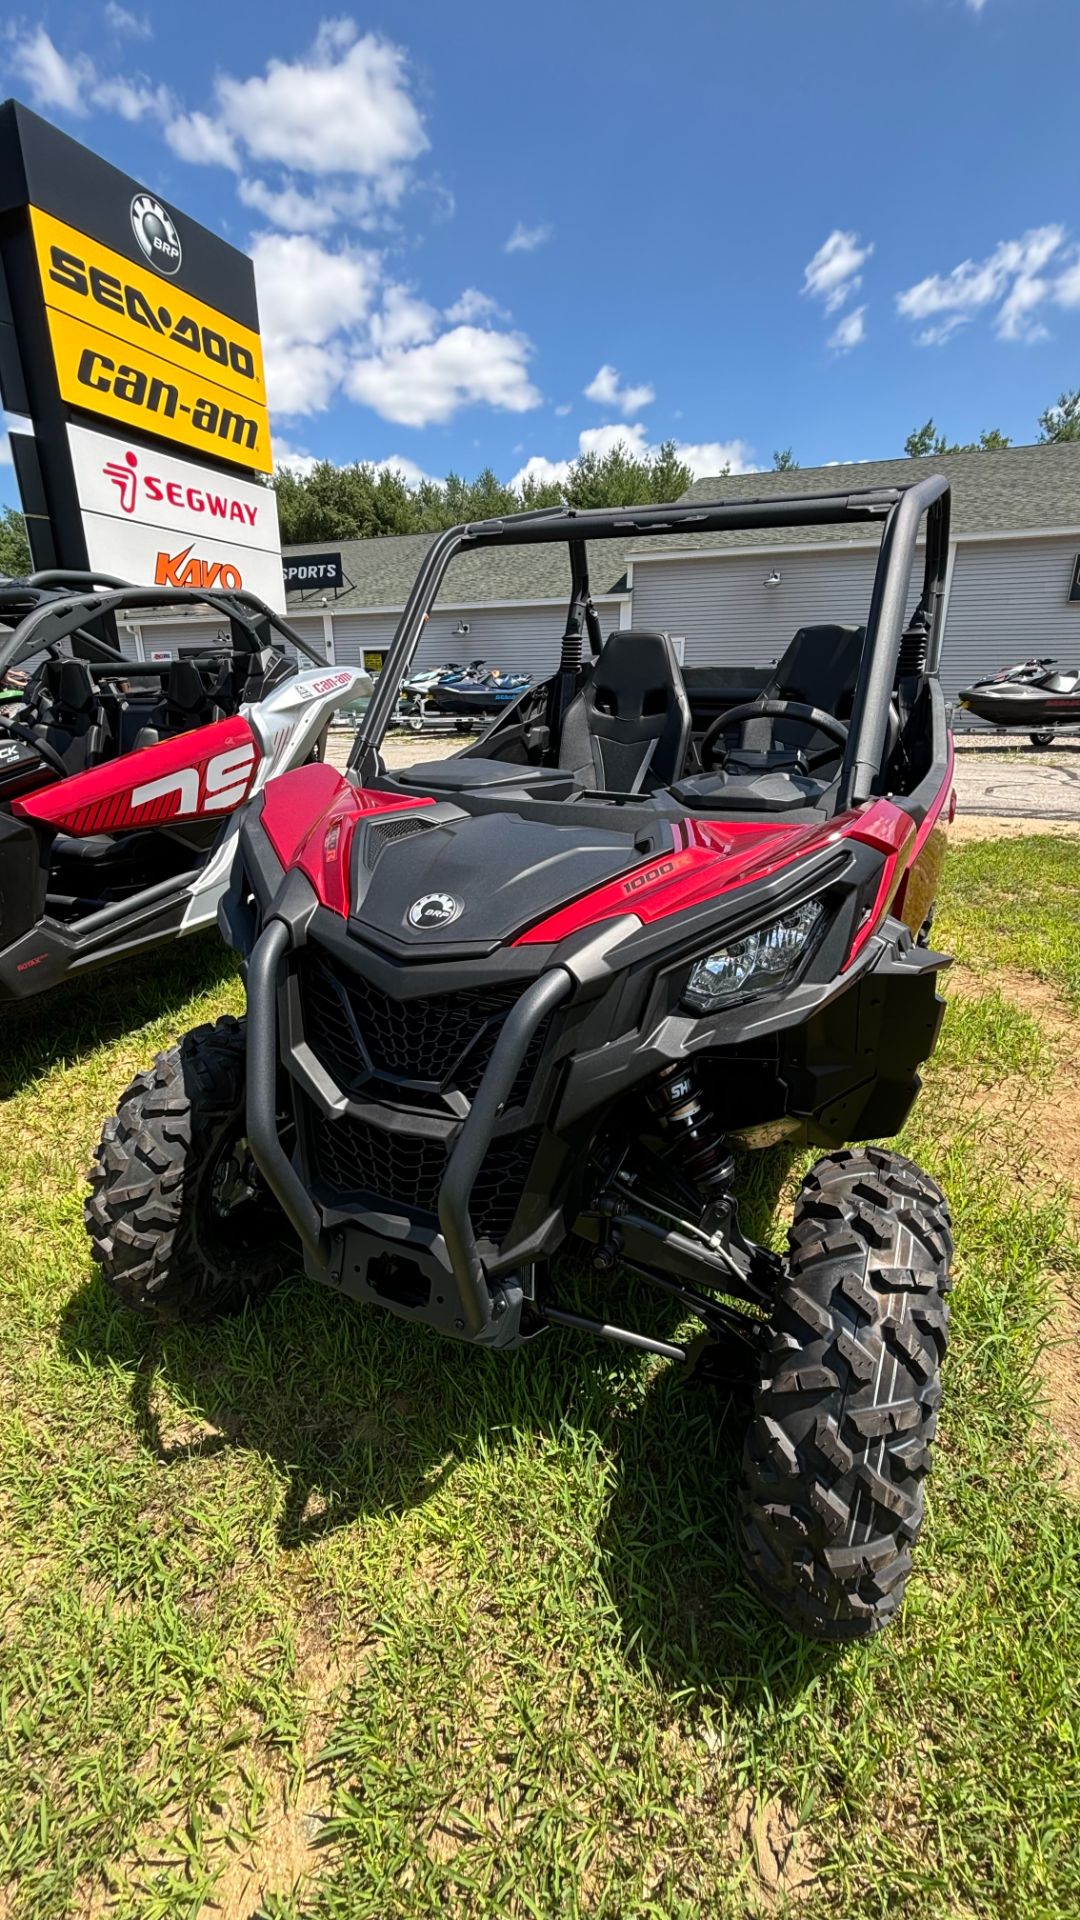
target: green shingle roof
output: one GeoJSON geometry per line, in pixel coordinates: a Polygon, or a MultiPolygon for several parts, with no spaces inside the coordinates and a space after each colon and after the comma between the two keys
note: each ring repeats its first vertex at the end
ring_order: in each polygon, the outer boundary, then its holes
{"type": "MultiPolygon", "coordinates": [[[[520,547],[495,548],[458,555],[451,563],[439,593],[438,604],[475,606],[490,602],[567,599],[571,588],[567,546],[554,543],[520,547]]],[[[336,596],[327,590],[327,607],[339,610],[403,607],[423,556],[436,536],[420,534],[285,547],[285,555],[341,553],[347,588],[336,596]]],[[[590,545],[590,582],[594,597],[625,589],[625,558],[630,541],[603,541],[590,545]]],[[[323,588],[304,595],[291,591],[287,597],[290,611],[320,606],[323,588]]]]}
{"type": "MultiPolygon", "coordinates": [[[[915,460],[905,457],[892,460],[701,478],[681,497],[685,501],[713,502],[796,496],[809,493],[840,493],[909,484],[929,473],[943,473],[952,487],[952,533],[963,535],[995,534],[1058,529],[1080,532],[1080,443],[1059,443],[915,460]]],[[[875,538],[874,529],[862,524],[651,536],[632,543],[630,557],[661,551],[836,543],[862,543],[875,538]]]]}

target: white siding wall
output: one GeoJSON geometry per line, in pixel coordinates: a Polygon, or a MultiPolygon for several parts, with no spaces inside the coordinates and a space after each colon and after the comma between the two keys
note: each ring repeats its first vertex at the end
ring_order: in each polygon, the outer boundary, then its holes
{"type": "Polygon", "coordinates": [[[228,639],[228,623],[223,620],[177,619],[158,621],[146,621],[142,623],[143,644],[147,659],[155,649],[171,649],[175,659],[192,649],[217,644],[228,639]]]}
{"type": "Polygon", "coordinates": [[[341,665],[359,665],[365,651],[385,650],[393,636],[398,622],[399,614],[359,614],[352,611],[333,614],[334,659],[341,665]]]}
{"type": "Polygon", "coordinates": [[[761,667],[774,664],[801,625],[829,621],[863,623],[868,610],[877,552],[856,550],[840,553],[783,552],[773,555],[740,555],[673,561],[636,559],[633,564],[633,625],[686,637],[685,664],[761,667]],[[766,589],[763,582],[774,566],[781,574],[780,586],[766,589]]]}
{"type": "MultiPolygon", "coordinates": [[[[323,658],[326,653],[324,624],[321,614],[314,616],[286,616],[288,623],[313,650],[323,658]]],[[[300,656],[301,664],[306,667],[310,664],[304,656],[300,656]]]]}
{"type": "Polygon", "coordinates": [[[954,568],[942,662],[942,679],[947,699],[977,678],[1032,655],[1057,657],[1066,665],[1080,666],[1080,603],[1069,603],[1067,596],[1080,538],[958,543],[954,568]]]}
{"type": "MultiPolygon", "coordinates": [[[[193,649],[227,643],[229,638],[229,623],[223,618],[219,620],[197,619],[175,619],[142,623],[143,644],[148,659],[153,649],[171,649],[176,658],[193,649]]],[[[325,654],[323,622],[321,616],[314,618],[287,618],[305,640],[321,655],[325,654]]],[[[304,656],[298,656],[304,665],[309,664],[304,656]]]]}
{"type": "MultiPolygon", "coordinates": [[[[565,621],[565,608],[560,605],[434,610],[426,626],[417,651],[417,668],[435,667],[450,659],[465,663],[481,657],[504,672],[528,672],[541,679],[555,670],[565,621]],[[471,628],[467,635],[455,635],[454,630],[462,620],[471,628]]],[[[355,663],[365,651],[387,648],[397,627],[398,615],[352,613],[334,614],[334,649],[338,662],[355,663]]],[[[620,602],[596,601],[603,634],[620,625],[620,602]]]]}

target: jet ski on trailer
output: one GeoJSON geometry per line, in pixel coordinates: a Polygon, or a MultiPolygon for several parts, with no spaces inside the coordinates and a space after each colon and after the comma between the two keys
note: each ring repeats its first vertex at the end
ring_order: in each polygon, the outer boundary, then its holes
{"type": "Polygon", "coordinates": [[[996,727],[1026,731],[1034,747],[1048,746],[1056,733],[1071,727],[1080,727],[1080,669],[1063,668],[1052,658],[1033,658],[1003,670],[958,694],[960,708],[996,727]]]}

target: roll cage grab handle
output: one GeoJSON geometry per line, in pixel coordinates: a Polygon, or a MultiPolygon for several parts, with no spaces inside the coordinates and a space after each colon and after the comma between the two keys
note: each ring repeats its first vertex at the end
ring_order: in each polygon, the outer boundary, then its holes
{"type": "Polygon", "coordinates": [[[594,615],[589,598],[586,541],[681,532],[700,533],[884,521],[847,745],[841,771],[839,806],[848,808],[870,798],[881,769],[916,544],[924,514],[927,519],[925,571],[920,603],[928,628],[926,672],[936,674],[940,660],[943,602],[949,531],[949,484],[943,475],[931,475],[908,486],[839,494],[699,505],[692,503],[629,510],[550,508],[453,527],[435,538],[422,561],[349,758],[349,769],[369,778],[397,703],[399,685],[409,669],[427,617],[452,559],[460,552],[498,546],[565,542],[570,547],[572,584],[566,636],[583,620],[595,651],[594,615]]]}
{"type": "Polygon", "coordinates": [[[47,596],[25,613],[6,639],[0,640],[0,676],[23,659],[76,633],[98,661],[125,668],[130,664],[122,653],[97,636],[80,631],[85,622],[119,611],[185,604],[210,608],[241,630],[255,653],[263,643],[259,628],[264,623],[318,667],[326,666],[326,660],[294,630],[250,592],[220,593],[196,589],[104,584],[96,576],[46,572],[0,586],[0,613],[10,588],[17,594],[27,589],[47,596]],[[64,585],[94,581],[92,588],[63,593],[64,585]]]}

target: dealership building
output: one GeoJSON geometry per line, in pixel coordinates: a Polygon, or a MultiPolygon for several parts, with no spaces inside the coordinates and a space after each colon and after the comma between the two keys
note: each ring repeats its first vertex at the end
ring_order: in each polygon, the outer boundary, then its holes
{"type": "MultiPolygon", "coordinates": [[[[1057,444],[944,456],[923,462],[903,459],[702,479],[683,497],[699,502],[855,491],[911,483],[921,472],[942,471],[952,483],[952,529],[946,585],[947,623],[941,675],[948,700],[973,679],[1028,655],[1047,655],[1080,665],[1080,444],[1057,444]]],[[[818,620],[861,621],[866,618],[879,534],[859,525],[693,534],[593,543],[590,553],[591,584],[603,631],[632,626],[669,632],[687,664],[772,664],[800,625],[818,620]]],[[[529,546],[461,554],[451,564],[419,649],[418,666],[481,658],[505,671],[545,675],[555,666],[569,591],[568,563],[563,547],[529,546]]],[[[430,536],[414,535],[286,548],[289,618],[308,641],[335,661],[381,664],[430,536]]],[[[186,650],[215,636],[214,623],[173,619],[143,623],[142,645],[186,650]]]]}

